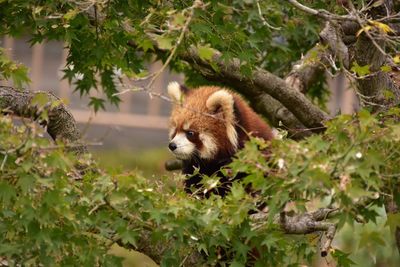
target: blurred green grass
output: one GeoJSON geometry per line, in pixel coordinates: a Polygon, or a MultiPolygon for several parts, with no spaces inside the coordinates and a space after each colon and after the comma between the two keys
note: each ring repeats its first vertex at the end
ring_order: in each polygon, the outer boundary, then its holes
{"type": "Polygon", "coordinates": [[[154,175],[158,176],[170,173],[166,171],[164,165],[167,160],[175,158],[165,147],[160,147],[160,148],[135,151],[129,150],[99,150],[93,151],[93,156],[98,162],[101,168],[108,170],[132,171],[133,170],[138,172],[146,177],[150,177],[154,175]]]}

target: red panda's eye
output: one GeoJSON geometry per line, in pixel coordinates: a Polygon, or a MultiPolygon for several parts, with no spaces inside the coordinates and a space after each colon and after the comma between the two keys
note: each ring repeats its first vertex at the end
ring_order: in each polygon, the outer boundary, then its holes
{"type": "Polygon", "coordinates": [[[194,131],[186,131],[186,134],[187,138],[191,138],[194,137],[195,133],[194,131]]]}

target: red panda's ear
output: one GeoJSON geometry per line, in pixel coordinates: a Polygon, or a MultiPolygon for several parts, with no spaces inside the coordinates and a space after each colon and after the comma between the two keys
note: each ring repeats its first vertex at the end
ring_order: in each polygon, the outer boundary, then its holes
{"type": "Polygon", "coordinates": [[[229,139],[235,149],[236,149],[238,144],[238,140],[237,133],[235,127],[236,124],[234,112],[234,99],[233,95],[226,90],[218,90],[209,96],[206,102],[206,106],[210,113],[217,115],[218,119],[221,115],[225,123],[227,132],[228,139],[229,139]]]}
{"type": "Polygon", "coordinates": [[[178,82],[174,81],[169,83],[167,88],[169,97],[170,97],[173,102],[177,103],[181,103],[183,100],[185,94],[187,93],[188,89],[185,87],[180,85],[178,82]]]}
{"type": "Polygon", "coordinates": [[[210,113],[213,114],[218,114],[222,113],[223,118],[226,120],[232,121],[234,118],[234,99],[232,95],[228,91],[224,90],[220,90],[215,92],[209,96],[206,102],[206,106],[210,113]]]}

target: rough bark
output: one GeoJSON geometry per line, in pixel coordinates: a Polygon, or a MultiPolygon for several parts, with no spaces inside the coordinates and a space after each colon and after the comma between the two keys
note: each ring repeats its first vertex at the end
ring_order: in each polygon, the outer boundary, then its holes
{"type": "Polygon", "coordinates": [[[87,149],[86,145],[80,140],[81,135],[77,127],[76,122],[72,115],[63,104],[56,105],[55,107],[51,107],[51,103],[60,100],[52,94],[45,92],[35,92],[24,90],[24,91],[5,86],[0,86],[0,113],[11,113],[18,116],[33,119],[37,119],[39,115],[39,111],[38,107],[32,104],[32,99],[38,94],[45,94],[49,102],[44,108],[48,111],[48,121],[40,123],[47,128],[46,129],[50,136],[55,140],[59,140],[64,142],[67,144],[72,144],[71,150],[79,154],[86,153],[87,149]]]}
{"type": "Polygon", "coordinates": [[[385,45],[383,41],[376,41],[375,45],[370,38],[363,34],[363,35],[358,38],[355,48],[355,61],[361,66],[370,65],[370,69],[371,75],[363,78],[360,78],[356,80],[361,102],[367,106],[371,106],[374,111],[383,111],[388,109],[391,107],[400,103],[400,91],[398,87],[396,87],[391,78],[389,73],[385,72],[380,69],[386,63],[386,56],[380,52],[376,46],[376,44],[384,48],[385,45]],[[385,91],[391,92],[392,96],[388,97],[385,91]]]}
{"type": "Polygon", "coordinates": [[[334,25],[333,23],[328,21],[325,25],[324,29],[323,29],[319,35],[321,39],[322,43],[327,45],[329,49],[330,53],[329,53],[332,57],[337,59],[345,68],[349,68],[349,58],[348,49],[343,40],[342,35],[342,31],[338,24],[334,25]]]}

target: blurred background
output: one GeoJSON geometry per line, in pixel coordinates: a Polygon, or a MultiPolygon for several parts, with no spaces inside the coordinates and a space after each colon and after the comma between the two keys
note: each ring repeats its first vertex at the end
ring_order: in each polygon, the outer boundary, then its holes
{"type": "MultiPolygon", "coordinates": [[[[28,37],[16,39],[6,37],[1,40],[0,46],[4,47],[8,57],[27,66],[30,70],[31,83],[29,89],[35,91],[48,91],[63,99],[79,125],[84,139],[89,144],[94,144],[89,149],[105,168],[138,169],[146,175],[164,173],[164,160],[172,157],[167,150],[168,136],[167,126],[170,109],[170,103],[156,97],[150,98],[146,92],[128,92],[120,96],[122,101],[118,107],[106,102],[105,111],[100,110],[96,113],[88,105],[90,96],[101,97],[100,93],[93,92],[88,96],[80,96],[79,92],[74,93],[74,84],[69,84],[67,80],[62,80],[68,52],[64,47],[63,43],[53,41],[31,46],[28,37]]],[[[183,82],[183,76],[165,71],[154,82],[155,93],[165,93],[167,84],[173,80],[183,82]]],[[[150,71],[156,71],[163,65],[160,61],[150,65],[150,71]]],[[[3,85],[11,85],[4,82],[3,85]]]]}
{"type": "MultiPolygon", "coordinates": [[[[128,92],[120,96],[122,101],[119,107],[107,103],[104,111],[94,112],[88,105],[91,96],[101,97],[100,93],[96,95],[92,91],[90,96],[81,96],[78,92],[74,93],[74,86],[66,80],[62,80],[64,74],[62,70],[66,67],[66,60],[68,53],[61,42],[52,41],[31,46],[29,42],[29,36],[17,39],[6,37],[1,40],[0,46],[4,47],[8,57],[29,67],[31,82],[29,89],[35,91],[48,91],[63,99],[76,119],[83,134],[83,138],[90,144],[97,144],[90,148],[96,158],[106,167],[128,169],[138,169],[147,174],[157,174],[162,173],[164,168],[162,162],[171,157],[167,150],[168,134],[167,125],[170,108],[170,103],[156,97],[150,98],[146,92],[128,92]]],[[[348,90],[344,76],[340,75],[330,79],[327,74],[327,85],[331,93],[327,108],[331,114],[344,113],[352,113],[358,106],[353,90],[348,90]]],[[[167,84],[173,80],[183,83],[184,79],[183,75],[171,73],[166,69],[157,79],[154,84],[155,92],[160,93],[166,93],[167,84]]],[[[155,72],[161,68],[162,62],[156,62],[150,65],[150,71],[155,72]]]]}

